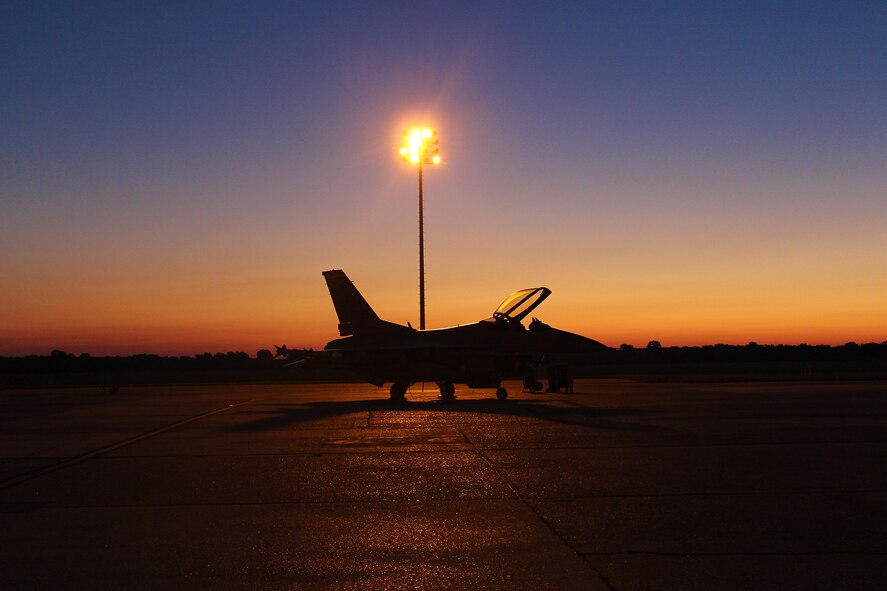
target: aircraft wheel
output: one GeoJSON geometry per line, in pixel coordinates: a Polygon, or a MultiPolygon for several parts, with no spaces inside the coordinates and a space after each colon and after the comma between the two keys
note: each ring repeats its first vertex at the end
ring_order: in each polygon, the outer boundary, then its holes
{"type": "Polygon", "coordinates": [[[403,384],[397,383],[391,384],[390,393],[390,399],[393,401],[401,401],[405,399],[406,389],[407,389],[403,384]]]}
{"type": "Polygon", "coordinates": [[[496,391],[496,396],[498,400],[505,400],[507,397],[507,391],[504,387],[499,387],[496,391]]]}
{"type": "Polygon", "coordinates": [[[440,382],[439,385],[441,398],[446,399],[455,399],[455,387],[453,383],[447,382],[440,382]]]}

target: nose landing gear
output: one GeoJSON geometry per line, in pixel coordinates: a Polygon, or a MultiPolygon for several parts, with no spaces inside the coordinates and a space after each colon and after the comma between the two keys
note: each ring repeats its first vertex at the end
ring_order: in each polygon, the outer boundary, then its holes
{"type": "Polygon", "coordinates": [[[390,388],[390,400],[399,402],[405,400],[405,396],[408,386],[404,384],[398,383],[393,383],[390,388]]]}

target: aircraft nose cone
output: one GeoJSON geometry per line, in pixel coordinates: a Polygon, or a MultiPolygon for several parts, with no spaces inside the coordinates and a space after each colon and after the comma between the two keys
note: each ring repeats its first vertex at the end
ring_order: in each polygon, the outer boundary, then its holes
{"type": "Polygon", "coordinates": [[[584,337],[584,336],[571,333],[568,333],[568,339],[575,348],[587,353],[601,351],[608,349],[606,346],[601,343],[590,338],[584,337]]]}
{"type": "Polygon", "coordinates": [[[552,328],[539,335],[542,347],[553,352],[576,353],[585,354],[603,351],[608,349],[606,346],[599,342],[581,335],[552,328]]]}

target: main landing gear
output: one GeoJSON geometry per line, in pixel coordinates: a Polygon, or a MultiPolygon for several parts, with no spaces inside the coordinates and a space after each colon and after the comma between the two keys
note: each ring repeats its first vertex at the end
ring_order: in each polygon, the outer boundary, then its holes
{"type": "Polygon", "coordinates": [[[404,384],[398,383],[393,383],[390,388],[390,400],[398,402],[405,400],[405,396],[408,386],[404,384]]]}
{"type": "MultiPolygon", "coordinates": [[[[406,400],[405,396],[410,384],[400,383],[393,383],[390,388],[390,400],[393,402],[402,402],[406,400]]],[[[440,398],[444,400],[451,400],[455,399],[455,385],[451,382],[439,382],[438,384],[440,391],[440,398]]],[[[495,392],[497,400],[503,401],[507,399],[508,394],[506,389],[500,385],[495,392]]]]}
{"type": "Polygon", "coordinates": [[[453,383],[449,382],[437,382],[440,390],[440,398],[446,400],[450,400],[455,399],[455,387],[453,383]]]}

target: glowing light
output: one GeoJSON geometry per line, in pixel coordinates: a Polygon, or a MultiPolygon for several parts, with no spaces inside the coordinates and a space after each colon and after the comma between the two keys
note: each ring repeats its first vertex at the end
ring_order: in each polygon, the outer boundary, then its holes
{"type": "Polygon", "coordinates": [[[422,129],[414,129],[404,132],[404,146],[400,148],[400,153],[404,161],[415,164],[439,164],[441,160],[439,152],[437,132],[431,129],[424,128],[422,129]]]}

